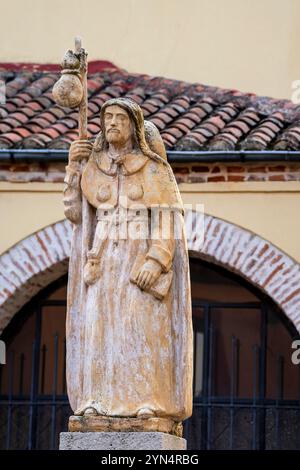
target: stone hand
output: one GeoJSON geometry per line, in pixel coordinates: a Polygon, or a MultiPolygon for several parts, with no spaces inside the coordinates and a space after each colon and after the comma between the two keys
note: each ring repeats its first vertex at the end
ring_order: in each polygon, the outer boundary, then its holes
{"type": "Polygon", "coordinates": [[[87,263],[86,263],[84,268],[83,275],[84,280],[87,285],[91,285],[93,284],[99,279],[100,275],[100,267],[99,260],[94,259],[90,258],[92,259],[88,259],[87,263]]]}
{"type": "Polygon", "coordinates": [[[69,161],[72,162],[78,162],[82,160],[88,159],[91,153],[93,147],[92,143],[87,140],[77,140],[71,143],[69,154],[69,161]]]}
{"type": "Polygon", "coordinates": [[[158,278],[160,275],[162,271],[161,265],[157,262],[154,260],[148,259],[143,265],[140,270],[139,274],[138,274],[136,283],[142,290],[150,288],[158,278]]]}

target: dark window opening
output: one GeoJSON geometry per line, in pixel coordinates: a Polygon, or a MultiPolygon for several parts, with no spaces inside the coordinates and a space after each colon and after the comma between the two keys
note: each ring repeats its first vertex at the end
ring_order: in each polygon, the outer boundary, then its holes
{"type": "Polygon", "coordinates": [[[193,415],[185,425],[185,434],[190,449],[300,449],[300,380],[299,367],[291,362],[293,340],[298,339],[299,335],[293,325],[275,304],[239,277],[211,264],[191,258],[190,262],[192,286],[194,338],[194,402],[193,415]]]}

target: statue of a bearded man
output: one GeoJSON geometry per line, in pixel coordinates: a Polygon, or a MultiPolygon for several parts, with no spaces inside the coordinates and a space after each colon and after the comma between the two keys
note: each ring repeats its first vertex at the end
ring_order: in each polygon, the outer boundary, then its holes
{"type": "Polygon", "coordinates": [[[64,196],[65,214],[74,224],[69,273],[67,323],[67,381],[70,403],[74,413],[74,430],[80,430],[80,417],[97,424],[96,430],[107,430],[103,424],[109,420],[111,430],[126,430],[122,423],[135,420],[136,425],[134,430],[161,430],[177,434],[181,421],[189,417],[192,411],[192,332],[189,266],[184,227],[182,202],[172,170],[167,161],[164,146],[156,126],[144,120],[141,109],[132,99],[118,98],[107,101],[102,107],[100,117],[102,130],[93,144],[86,140],[75,141],[70,148],[64,196]]]}

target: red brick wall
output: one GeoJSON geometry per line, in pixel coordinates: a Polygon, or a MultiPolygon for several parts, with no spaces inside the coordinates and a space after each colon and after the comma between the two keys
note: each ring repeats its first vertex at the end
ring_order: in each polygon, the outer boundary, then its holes
{"type": "MultiPolygon", "coordinates": [[[[273,181],[300,181],[300,163],[291,163],[287,164],[277,163],[265,163],[246,163],[242,165],[233,163],[183,164],[171,164],[178,183],[195,183],[218,182],[240,182],[273,181]]],[[[0,181],[21,182],[31,181],[34,182],[63,182],[65,168],[65,164],[61,163],[30,163],[32,164],[18,163],[14,164],[8,163],[0,163],[0,181]]]]}
{"type": "Polygon", "coordinates": [[[230,163],[226,164],[222,163],[212,163],[210,164],[176,164],[172,165],[176,178],[178,183],[196,183],[219,182],[240,182],[273,181],[300,181],[300,163],[295,163],[291,164],[257,163],[238,164],[230,163]]]}

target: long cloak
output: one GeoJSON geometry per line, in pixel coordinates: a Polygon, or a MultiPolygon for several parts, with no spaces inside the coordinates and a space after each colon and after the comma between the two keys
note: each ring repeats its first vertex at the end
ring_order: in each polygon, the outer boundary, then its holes
{"type": "MultiPolygon", "coordinates": [[[[116,243],[112,240],[106,240],[101,257],[101,277],[92,285],[86,285],[83,278],[83,272],[88,252],[92,247],[97,224],[96,209],[93,199],[95,189],[92,179],[89,185],[82,185],[81,223],[74,224],[69,270],[67,309],[67,386],[71,407],[76,414],[81,414],[90,406],[94,407],[100,415],[113,416],[136,416],[141,408],[150,408],[157,416],[173,418],[176,422],[190,417],[192,410],[192,334],[190,286],[188,256],[182,215],[177,213],[182,230],[182,237],[174,240],[174,251],[172,263],[173,277],[169,292],[163,300],[158,300],[149,293],[142,291],[130,281],[129,275],[136,256],[141,253],[145,255],[149,249],[149,240],[121,240],[116,243]]],[[[175,179],[168,165],[156,164],[157,176],[151,181],[149,177],[153,171],[153,163],[147,163],[134,173],[147,175],[145,193],[146,204],[161,202],[161,198],[156,201],[155,194],[164,194],[163,203],[174,205],[182,205],[175,179]],[[152,169],[147,172],[144,167],[152,169]]],[[[100,168],[98,175],[104,176],[100,168]]]]}

